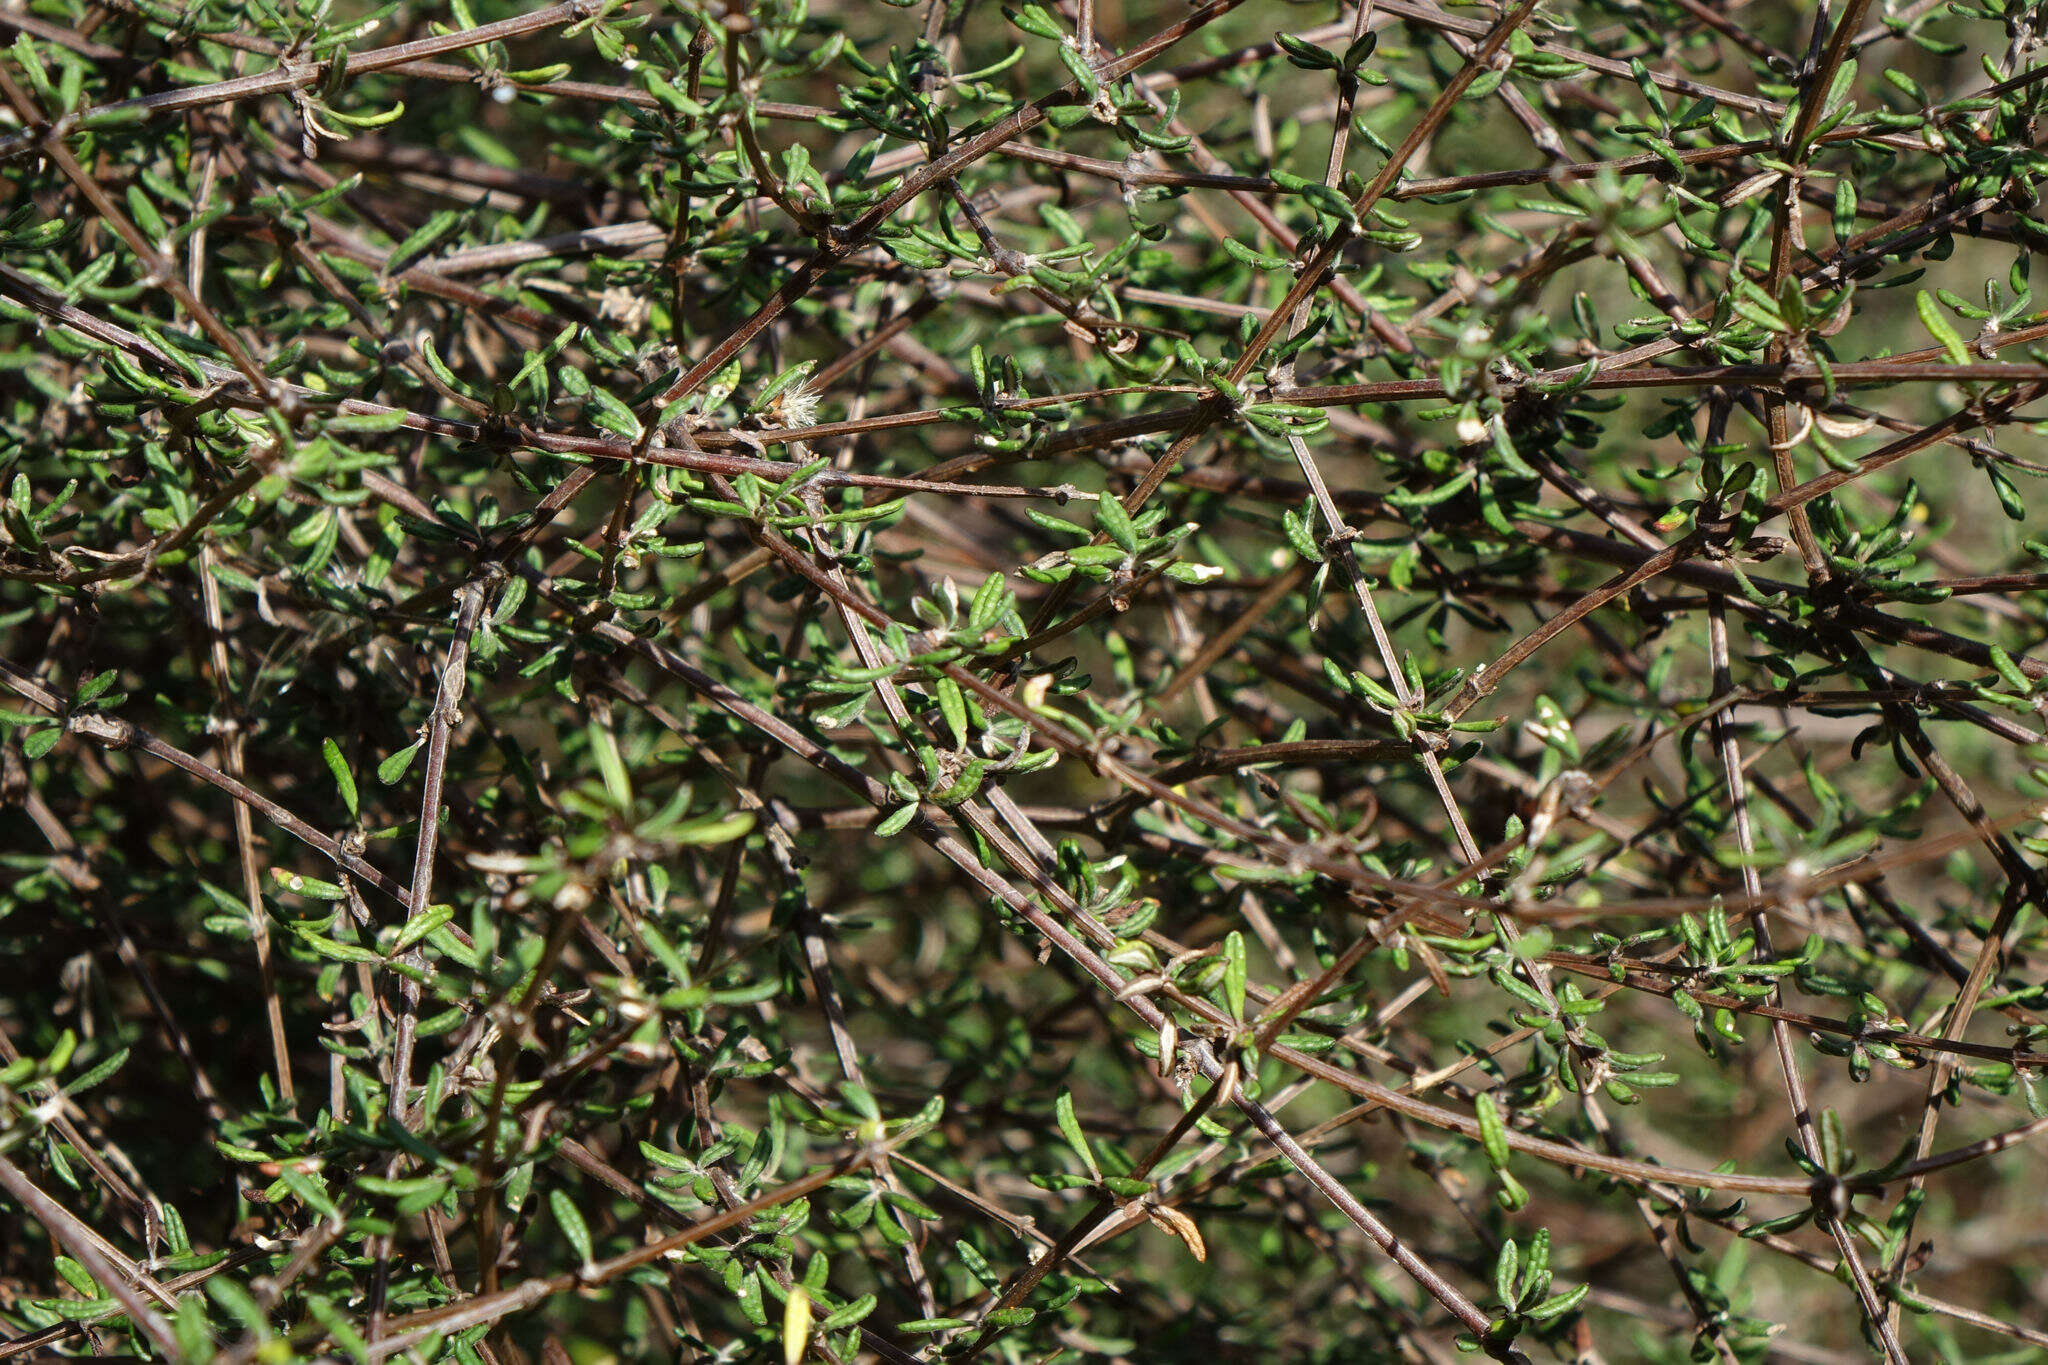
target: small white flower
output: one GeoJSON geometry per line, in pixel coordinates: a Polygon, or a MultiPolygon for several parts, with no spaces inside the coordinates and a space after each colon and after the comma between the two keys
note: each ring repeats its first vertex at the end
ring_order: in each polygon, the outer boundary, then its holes
{"type": "Polygon", "coordinates": [[[785,426],[794,428],[807,427],[816,423],[821,396],[806,380],[792,386],[777,398],[778,415],[785,426]]]}

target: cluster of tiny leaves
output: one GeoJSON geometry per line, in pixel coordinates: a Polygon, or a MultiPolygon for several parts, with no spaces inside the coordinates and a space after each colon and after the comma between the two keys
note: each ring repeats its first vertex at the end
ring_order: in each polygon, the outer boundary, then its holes
{"type": "Polygon", "coordinates": [[[177,0],[18,0],[0,12],[0,1360],[42,1353],[234,1362],[1373,1360],[2027,1359],[2048,1341],[2041,1260],[2048,537],[2038,524],[2048,317],[2030,293],[2048,125],[2048,11],[2025,0],[177,0]]]}

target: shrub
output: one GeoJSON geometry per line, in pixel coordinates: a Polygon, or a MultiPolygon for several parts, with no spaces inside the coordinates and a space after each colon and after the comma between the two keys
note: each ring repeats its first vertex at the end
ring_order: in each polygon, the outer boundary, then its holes
{"type": "Polygon", "coordinates": [[[35,1351],[230,1360],[1454,1359],[1986,1358],[2045,1340],[2039,1285],[2043,687],[2044,543],[2025,537],[2048,321],[2029,293],[2048,20],[2020,0],[1780,6],[1681,0],[1317,3],[1066,0],[575,0],[544,6],[33,0],[0,13],[8,213],[0,227],[0,656],[4,829],[0,1358],[35,1351]]]}

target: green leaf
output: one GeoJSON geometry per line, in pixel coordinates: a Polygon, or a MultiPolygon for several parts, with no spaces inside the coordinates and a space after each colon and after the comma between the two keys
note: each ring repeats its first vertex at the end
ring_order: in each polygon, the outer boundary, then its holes
{"type": "Polygon", "coordinates": [[[568,1194],[560,1189],[551,1189],[547,1196],[549,1206],[558,1227],[585,1266],[594,1264],[592,1237],[584,1217],[568,1194]]]}
{"type": "MultiPolygon", "coordinates": [[[[1234,238],[1226,237],[1221,241],[1226,253],[1243,263],[1260,270],[1279,270],[1288,268],[1290,263],[1283,257],[1257,252],[1234,238]]],[[[1198,360],[1193,368],[1196,373],[1202,373],[1198,360]]]]}
{"type": "Polygon", "coordinates": [[[2030,695],[2034,689],[2034,684],[2020,668],[2011,655],[1997,645],[1990,645],[1989,650],[1995,668],[2010,690],[2022,696],[2030,695]]]}
{"type": "Polygon", "coordinates": [[[679,846],[699,846],[726,843],[743,837],[753,829],[757,816],[751,811],[706,814],[660,832],[665,840],[679,846]]]}
{"type": "Polygon", "coordinates": [[[591,753],[597,765],[606,790],[615,804],[621,809],[629,809],[632,804],[632,788],[616,739],[608,723],[593,719],[586,727],[591,753]]]}
{"type": "Polygon", "coordinates": [[[75,1096],[96,1087],[116,1073],[126,1061],[131,1052],[123,1047],[62,1087],[65,1097],[75,1096]]]}
{"type": "Polygon", "coordinates": [[[405,774],[424,741],[416,742],[384,759],[378,766],[377,775],[381,783],[388,785],[396,784],[405,774]]]}
{"type": "Polygon", "coordinates": [[[1337,54],[1305,40],[1288,34],[1276,34],[1274,40],[1287,55],[1291,64],[1306,70],[1338,70],[1342,64],[1337,54]]]}
{"type": "Polygon", "coordinates": [[[58,1272],[73,1289],[85,1298],[96,1300],[106,1298],[104,1292],[82,1265],[69,1257],[58,1255],[53,1259],[58,1272]]]}
{"type": "Polygon", "coordinates": [[[98,674],[80,686],[76,695],[76,705],[83,706],[89,704],[97,699],[111,687],[118,675],[118,669],[109,669],[98,674]]]}
{"type": "Polygon", "coordinates": [[[391,950],[392,955],[403,953],[453,918],[456,908],[451,904],[441,903],[429,906],[421,913],[408,919],[393,940],[391,950]]]}
{"type": "Polygon", "coordinates": [[[1342,57],[1341,66],[1346,73],[1356,72],[1372,56],[1378,45],[1379,35],[1378,30],[1369,30],[1348,46],[1342,57]]]}
{"type": "Polygon", "coordinates": [[[334,961],[363,964],[376,964],[384,962],[384,956],[378,952],[353,944],[344,943],[316,933],[293,926],[293,931],[298,939],[317,954],[334,961]]]}
{"type": "Polygon", "coordinates": [[[837,1331],[861,1322],[873,1312],[879,1302],[875,1294],[863,1294],[849,1302],[817,1324],[816,1330],[820,1336],[837,1331]]]}
{"type": "Polygon", "coordinates": [[[1099,92],[1100,84],[1099,79],[1078,51],[1062,42],[1057,50],[1059,57],[1083,95],[1092,101],[1099,92]]]}
{"type": "Polygon", "coordinates": [[[800,1284],[792,1287],[785,1301],[782,1328],[782,1348],[785,1365],[797,1365],[804,1355],[809,1343],[812,1324],[812,1303],[809,1291],[800,1284]]]}
{"type": "Polygon", "coordinates": [[[1248,958],[1246,944],[1241,932],[1233,930],[1226,935],[1223,956],[1224,967],[1222,979],[1226,1006],[1233,1019],[1241,1021],[1245,1018],[1248,980],[1248,958]]]}
{"type": "Polygon", "coordinates": [[[968,739],[968,719],[966,702],[960,687],[951,677],[942,676],[934,683],[934,692],[947,727],[952,735],[955,748],[964,748],[968,739]]]}
{"type": "Polygon", "coordinates": [[[638,440],[642,430],[639,420],[625,403],[602,388],[593,388],[588,396],[591,420],[598,426],[630,440],[638,440]]]}
{"type": "Polygon", "coordinates": [[[1916,307],[1921,323],[1947,353],[1951,363],[1965,365],[1971,362],[1967,348],[1941,311],[1939,304],[1927,291],[1916,292],[1916,307]]]}
{"type": "Polygon", "coordinates": [[[1006,18],[1014,25],[1025,32],[1039,37],[1063,42],[1065,35],[1063,29],[1041,5],[1034,3],[1024,3],[1013,9],[1006,6],[1003,11],[1006,18]]]}
{"type": "Polygon", "coordinates": [[[293,894],[324,901],[341,901],[346,899],[347,893],[340,885],[293,872],[288,869],[274,866],[269,870],[273,881],[280,889],[293,894]]]}
{"type": "Polygon", "coordinates": [[[1520,1264],[1519,1248],[1515,1240],[1509,1238],[1502,1245],[1496,1259],[1494,1286],[1497,1300],[1506,1306],[1515,1303],[1515,1290],[1520,1264]]]}
{"type": "Polygon", "coordinates": [[[358,816],[358,794],[355,781],[340,748],[331,737],[322,740],[323,757],[334,779],[351,819],[358,816]]]}
{"type": "MultiPolygon", "coordinates": [[[[433,214],[418,228],[393,250],[384,267],[385,273],[392,275],[400,274],[422,254],[456,228],[460,221],[460,214],[453,210],[442,210],[433,214]]],[[[360,127],[376,126],[375,124],[328,111],[330,115],[343,118],[360,127]]],[[[381,120],[387,122],[396,117],[395,113],[381,120]]],[[[397,112],[402,112],[403,106],[399,105],[397,112]]]]}
{"type": "Polygon", "coordinates": [[[1506,1126],[1490,1094],[1482,1091],[1475,1099],[1475,1110],[1480,1132],[1480,1139],[1489,1162],[1496,1171],[1507,1170],[1511,1152],[1506,1126]]]}
{"type": "Polygon", "coordinates": [[[1584,1300],[1590,1291],[1590,1284],[1581,1284],[1575,1288],[1552,1296],[1524,1311],[1524,1315],[1537,1322],[1547,1322],[1573,1310],[1584,1300]]]}
{"type": "Polygon", "coordinates": [[[1068,1143],[1081,1158],[1091,1177],[1099,1182],[1102,1178],[1102,1172],[1076,1116],[1071,1092],[1063,1090],[1055,1099],[1055,1114],[1058,1127],[1068,1143]]]}
{"type": "Polygon", "coordinates": [[[1096,524],[1098,529],[1107,536],[1127,555],[1136,555],[1139,543],[1135,527],[1127,511],[1115,496],[1106,492],[1098,500],[1096,506],[1096,524]]]}

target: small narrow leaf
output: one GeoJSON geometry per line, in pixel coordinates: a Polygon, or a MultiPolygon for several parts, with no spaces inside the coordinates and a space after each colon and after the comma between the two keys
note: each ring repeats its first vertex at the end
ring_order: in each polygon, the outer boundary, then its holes
{"type": "Polygon", "coordinates": [[[959,685],[950,677],[941,676],[934,685],[934,692],[944,719],[953,739],[956,748],[965,747],[968,739],[968,717],[965,699],[959,685]]]}
{"type": "Polygon", "coordinates": [[[1495,1170],[1505,1170],[1509,1162],[1510,1150],[1505,1125],[1490,1094],[1482,1092],[1476,1098],[1475,1106],[1481,1141],[1489,1161],[1495,1170]]]}
{"type": "Polygon", "coordinates": [[[386,785],[396,784],[405,774],[418,751],[422,747],[423,741],[418,741],[384,759],[378,766],[377,773],[380,782],[386,785]]]}
{"type": "Polygon", "coordinates": [[[1092,1178],[1098,1181],[1102,1180],[1102,1172],[1076,1116],[1071,1092],[1063,1090],[1055,1100],[1055,1113],[1058,1126],[1069,1144],[1081,1157],[1092,1178]]]}
{"type": "Polygon", "coordinates": [[[581,1212],[566,1192],[559,1188],[548,1191],[548,1203],[558,1226],[585,1266],[593,1265],[593,1245],[588,1226],[581,1212]]]}
{"type": "Polygon", "coordinates": [[[1098,529],[1108,536],[1127,556],[1137,554],[1138,540],[1135,528],[1129,514],[1118,499],[1106,492],[1097,502],[1096,520],[1098,529]]]}
{"type": "Polygon", "coordinates": [[[1240,931],[1232,930],[1225,938],[1223,984],[1226,1006],[1233,1018],[1242,1021],[1245,1016],[1248,981],[1248,957],[1245,941],[1240,931]]]}
{"type": "Polygon", "coordinates": [[[915,802],[900,807],[891,813],[876,825],[874,833],[883,837],[889,837],[899,833],[910,824],[917,814],[918,806],[915,802]]]}
{"type": "Polygon", "coordinates": [[[348,813],[353,820],[358,814],[358,793],[354,777],[339,747],[331,737],[322,740],[323,757],[334,779],[348,813]]]}
{"type": "Polygon", "coordinates": [[[792,1287],[786,1300],[782,1328],[782,1346],[785,1365],[797,1365],[806,1352],[812,1325],[812,1304],[809,1292],[803,1285],[799,1284],[792,1287]]]}
{"type": "Polygon", "coordinates": [[[1925,328],[1944,349],[1952,363],[1962,365],[1970,363],[1969,353],[1963,341],[1946,319],[1934,297],[1924,290],[1916,292],[1916,307],[1920,320],[1925,328]]]}
{"type": "Polygon", "coordinates": [[[440,903],[428,907],[425,911],[407,921],[392,942],[392,954],[402,953],[454,918],[455,908],[452,904],[440,903]]]}

